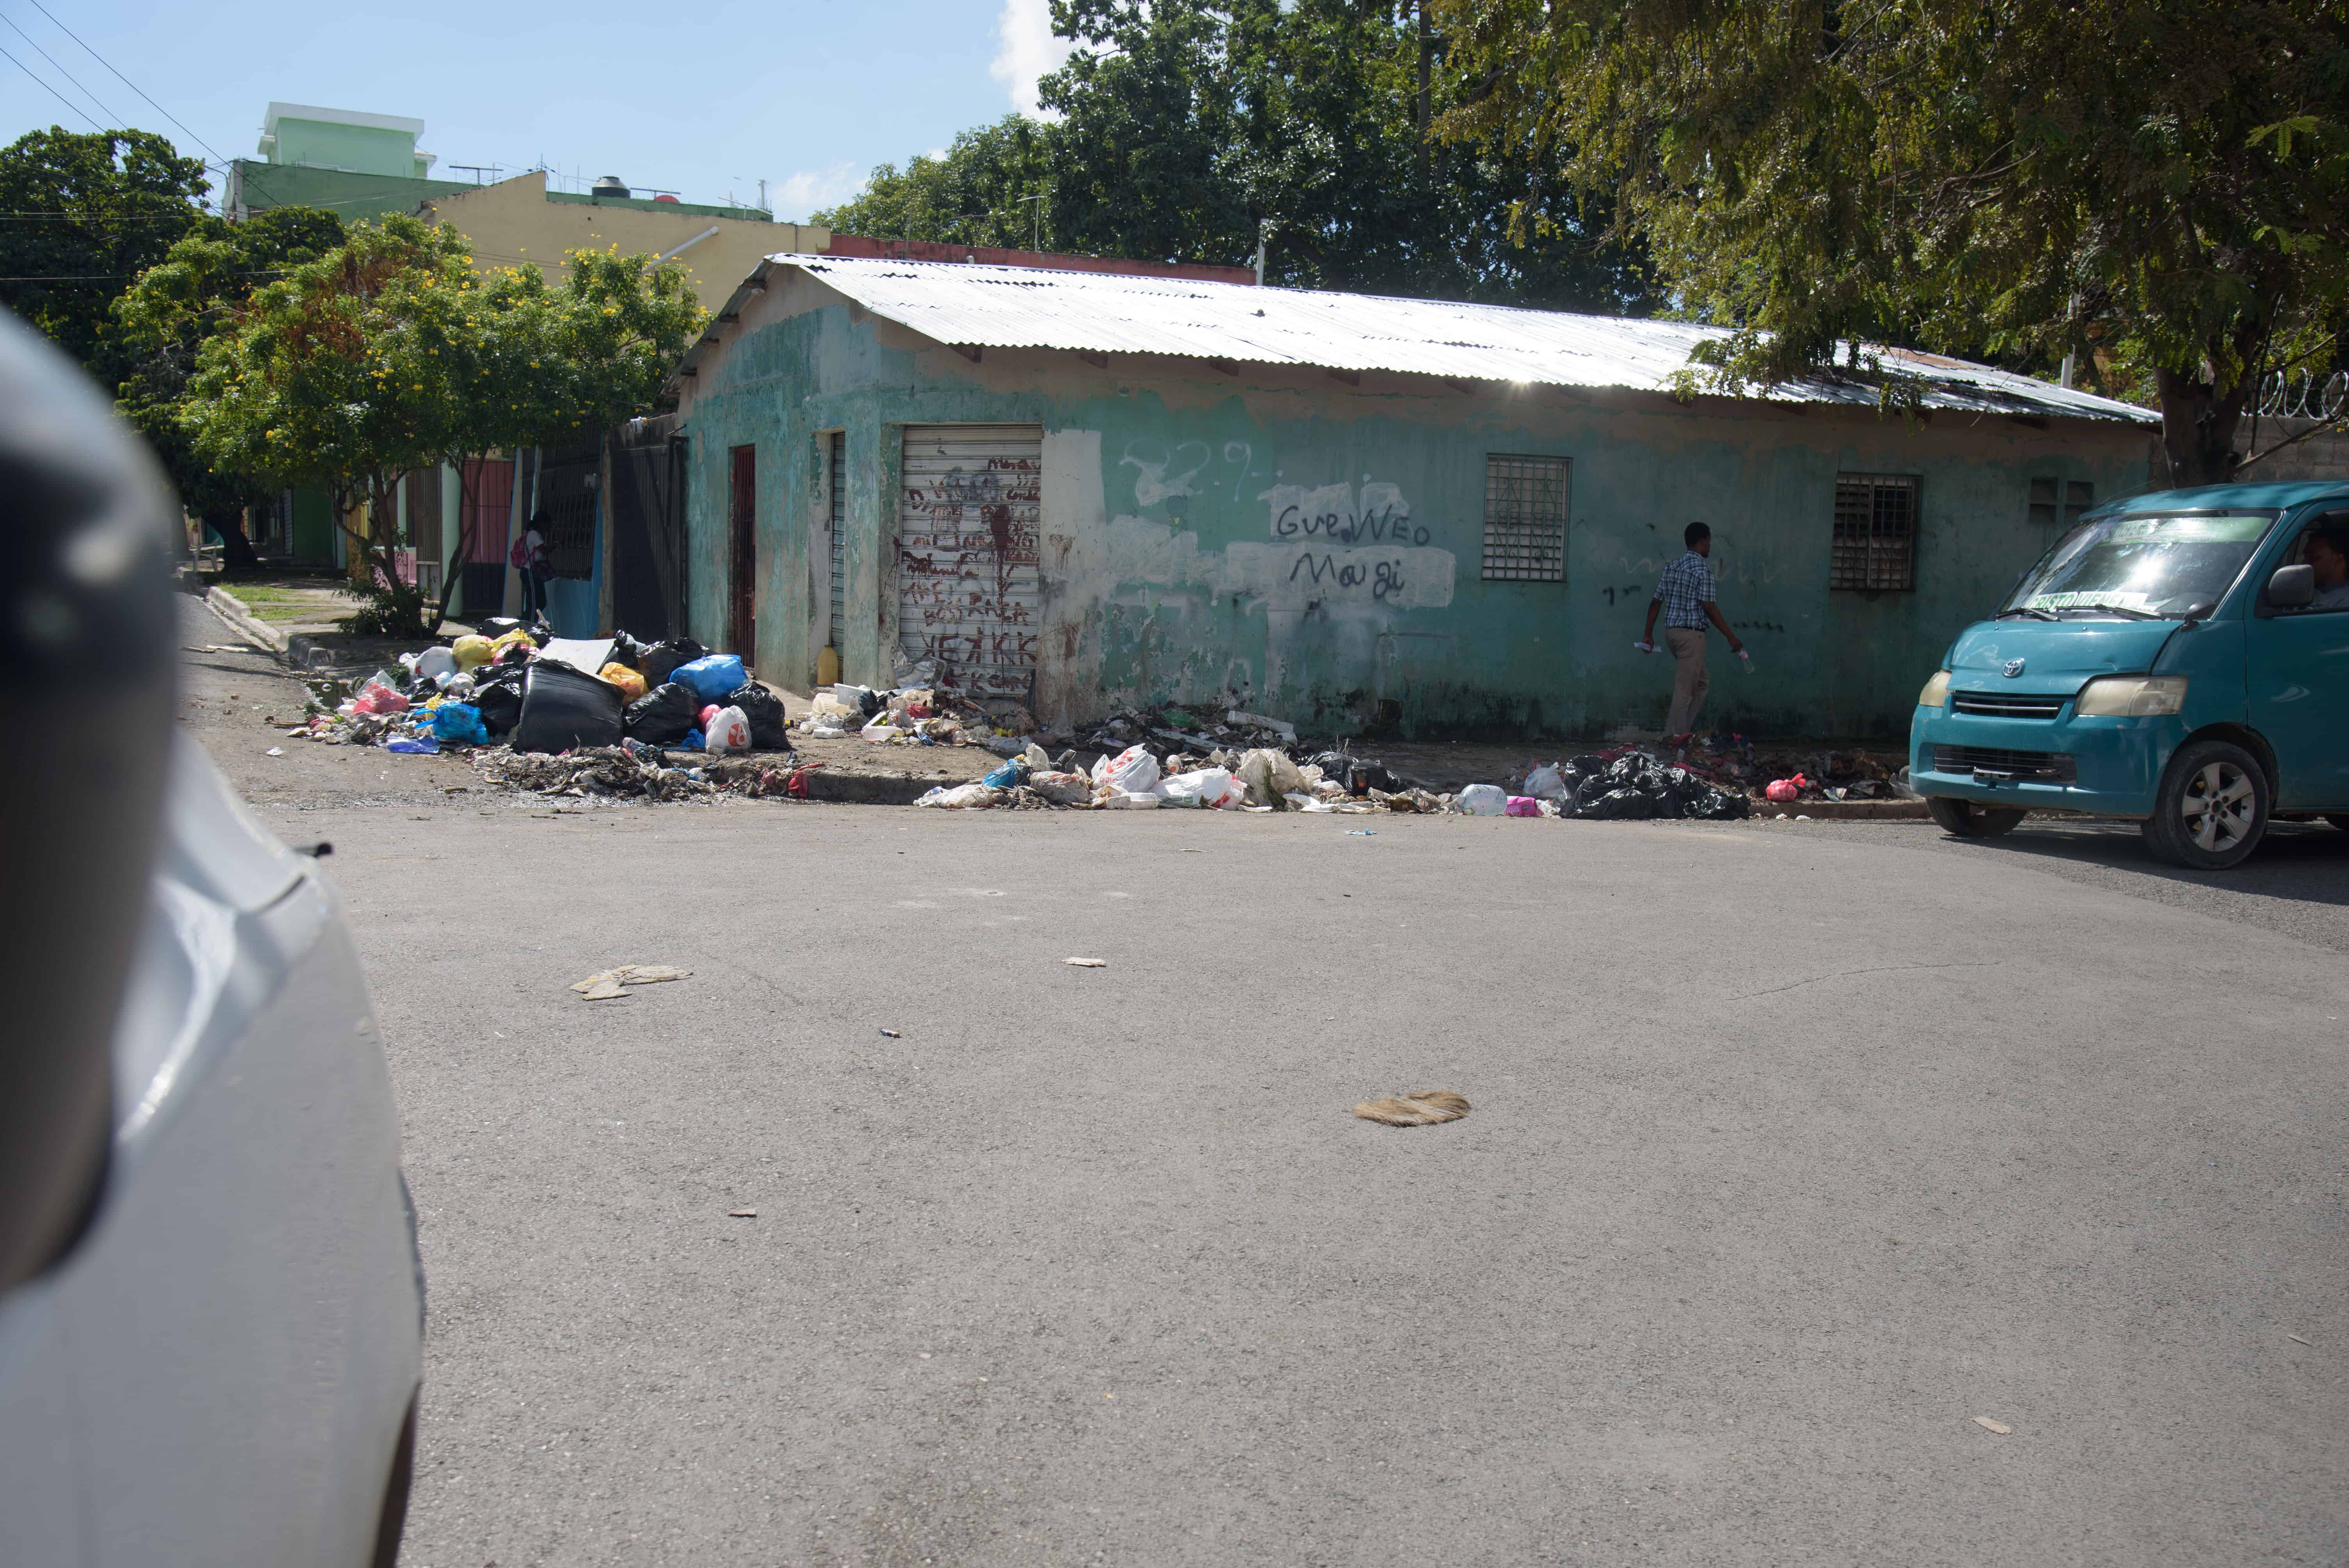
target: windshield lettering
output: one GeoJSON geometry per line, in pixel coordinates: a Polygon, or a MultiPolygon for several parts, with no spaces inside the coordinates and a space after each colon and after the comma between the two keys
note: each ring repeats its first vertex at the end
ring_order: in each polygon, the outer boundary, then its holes
{"type": "Polygon", "coordinates": [[[2216,602],[2236,580],[2274,520],[2274,512],[2113,517],[2085,524],[2061,542],[2025,576],[2002,611],[2178,619],[2196,604],[2216,602]]]}

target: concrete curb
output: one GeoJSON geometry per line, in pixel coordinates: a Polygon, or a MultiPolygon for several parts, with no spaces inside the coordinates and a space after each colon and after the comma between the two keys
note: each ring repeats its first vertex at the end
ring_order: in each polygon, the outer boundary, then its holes
{"type": "Polygon", "coordinates": [[[256,618],[243,603],[220,586],[212,586],[206,591],[205,603],[233,630],[258,647],[282,656],[287,650],[287,638],[256,618]]]}

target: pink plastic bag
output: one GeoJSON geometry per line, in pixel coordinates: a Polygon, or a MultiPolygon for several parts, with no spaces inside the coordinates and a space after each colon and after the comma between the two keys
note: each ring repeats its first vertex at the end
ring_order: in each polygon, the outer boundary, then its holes
{"type": "Polygon", "coordinates": [[[1514,817],[1537,817],[1542,815],[1539,799],[1525,796],[1512,796],[1507,799],[1504,815],[1514,817]]]}
{"type": "Polygon", "coordinates": [[[353,703],[354,713],[376,715],[393,715],[408,711],[411,705],[405,696],[379,682],[371,681],[359,694],[353,703]]]}
{"type": "Polygon", "coordinates": [[[1800,772],[1790,778],[1772,781],[1765,789],[1766,799],[1774,802],[1791,802],[1798,799],[1800,791],[1809,782],[1800,772]]]}

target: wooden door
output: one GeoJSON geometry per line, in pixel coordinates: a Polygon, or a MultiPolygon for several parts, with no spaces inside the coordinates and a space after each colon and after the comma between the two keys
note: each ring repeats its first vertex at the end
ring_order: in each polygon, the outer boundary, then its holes
{"type": "Polygon", "coordinates": [[[729,645],[719,651],[737,654],[748,667],[755,663],[756,522],[756,475],[755,447],[747,445],[730,448],[731,469],[730,503],[730,542],[729,645]]]}

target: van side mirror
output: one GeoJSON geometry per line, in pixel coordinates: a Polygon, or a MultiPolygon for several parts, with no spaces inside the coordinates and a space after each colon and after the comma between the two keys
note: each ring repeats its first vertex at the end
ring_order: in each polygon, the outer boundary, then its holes
{"type": "Polygon", "coordinates": [[[2293,609],[2305,607],[2313,603],[2315,595],[2314,567],[2304,563],[2282,567],[2272,573],[2268,583],[2265,596],[2268,605],[2277,609],[2293,609]]]}

